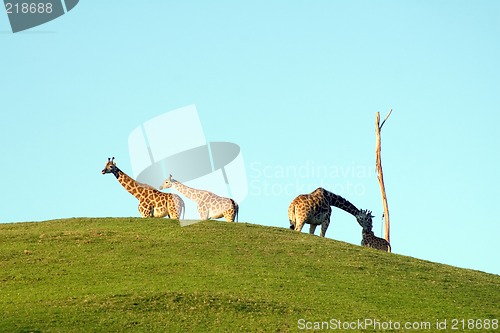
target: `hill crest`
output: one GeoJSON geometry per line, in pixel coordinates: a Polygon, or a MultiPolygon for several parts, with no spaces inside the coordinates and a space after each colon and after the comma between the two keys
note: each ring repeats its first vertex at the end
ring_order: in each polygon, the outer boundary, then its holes
{"type": "MultiPolygon", "coordinates": [[[[500,276],[410,258],[280,228],[241,223],[208,221],[180,228],[179,222],[163,219],[117,218],[74,218],[42,222],[7,224],[0,225],[0,279],[3,291],[0,303],[6,314],[0,320],[0,331],[128,331],[259,331],[295,331],[307,328],[315,323],[349,323],[369,319],[384,323],[430,323],[434,329],[439,322],[447,319],[447,328],[451,329],[451,319],[477,320],[492,323],[500,317],[500,276]]],[[[372,331],[391,331],[386,327],[371,327],[372,331]]]]}

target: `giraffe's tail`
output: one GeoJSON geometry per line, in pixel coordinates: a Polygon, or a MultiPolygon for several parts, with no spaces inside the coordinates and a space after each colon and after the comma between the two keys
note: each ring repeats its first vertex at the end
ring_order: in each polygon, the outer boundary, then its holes
{"type": "Polygon", "coordinates": [[[181,202],[181,212],[179,213],[182,213],[182,218],[184,221],[185,211],[185,204],[183,200],[181,202]]]}
{"type": "Polygon", "coordinates": [[[288,212],[288,217],[290,224],[290,229],[294,230],[295,228],[295,206],[293,202],[292,202],[289,207],[288,212]]]}
{"type": "Polygon", "coordinates": [[[233,205],[235,212],[235,217],[237,223],[238,221],[239,207],[237,203],[232,199],[230,199],[233,205]]]}

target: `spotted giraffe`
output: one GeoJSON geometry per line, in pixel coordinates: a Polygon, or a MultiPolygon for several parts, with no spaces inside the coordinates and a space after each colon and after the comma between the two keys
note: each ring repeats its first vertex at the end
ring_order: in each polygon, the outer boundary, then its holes
{"type": "Polygon", "coordinates": [[[354,205],[344,198],[340,196],[328,191],[320,187],[309,194],[303,194],[296,197],[291,203],[288,209],[288,216],[290,223],[290,229],[301,231],[305,223],[310,225],[309,233],[314,234],[316,227],[321,224],[321,229],[320,236],[324,237],[329,226],[331,213],[331,205],[343,210],[356,217],[357,221],[361,225],[363,218],[367,218],[366,211],[357,209],[354,205]]]}
{"type": "Polygon", "coordinates": [[[164,193],[157,190],[149,185],[138,182],[131,178],[117,167],[113,157],[112,159],[108,158],[108,161],[102,171],[102,174],[112,173],[116,177],[119,182],[125,189],[139,200],[139,204],[138,208],[140,213],[143,218],[150,217],[164,217],[166,216],[173,219],[179,219],[185,208],[183,200],[177,194],[164,193]]]}
{"type": "Polygon", "coordinates": [[[210,218],[217,219],[223,217],[225,218],[227,222],[234,222],[238,215],[239,208],[236,202],[230,198],[221,197],[211,192],[204,190],[200,190],[189,187],[174,179],[173,179],[171,174],[163,183],[159,190],[172,187],[188,198],[196,202],[198,206],[198,211],[201,219],[205,220],[210,218]]]}
{"type": "Polygon", "coordinates": [[[391,252],[391,248],[390,243],[386,240],[382,238],[375,236],[372,230],[372,223],[371,219],[362,222],[362,238],[361,245],[367,247],[373,248],[387,252],[391,252]]]}

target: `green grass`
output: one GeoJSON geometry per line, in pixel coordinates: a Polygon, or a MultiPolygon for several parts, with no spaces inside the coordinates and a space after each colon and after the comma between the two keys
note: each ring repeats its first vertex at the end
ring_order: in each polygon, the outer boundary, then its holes
{"type": "MultiPolygon", "coordinates": [[[[284,228],[272,228],[243,223],[205,222],[181,228],[178,222],[162,219],[112,218],[101,219],[75,218],[35,223],[0,224],[0,332],[253,332],[278,332],[297,331],[300,318],[311,324],[337,319],[346,322],[369,319],[385,322],[430,322],[434,329],[437,320],[447,319],[447,328],[451,331],[451,319],[467,319],[500,320],[500,276],[433,263],[300,233],[284,228]]],[[[397,332],[393,330],[380,328],[374,331],[397,332]]],[[[500,331],[491,328],[480,331],[500,331]]]]}

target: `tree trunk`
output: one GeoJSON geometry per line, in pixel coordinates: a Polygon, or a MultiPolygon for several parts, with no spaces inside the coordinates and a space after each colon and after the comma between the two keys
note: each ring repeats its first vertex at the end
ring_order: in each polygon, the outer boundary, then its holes
{"type": "Polygon", "coordinates": [[[376,161],[377,175],[379,183],[381,190],[382,200],[384,211],[385,229],[385,233],[384,237],[390,244],[390,223],[389,212],[386,194],[383,176],[382,164],[381,159],[381,138],[380,134],[382,127],[389,116],[392,112],[392,108],[382,123],[380,125],[380,114],[378,111],[376,114],[376,161]]]}

